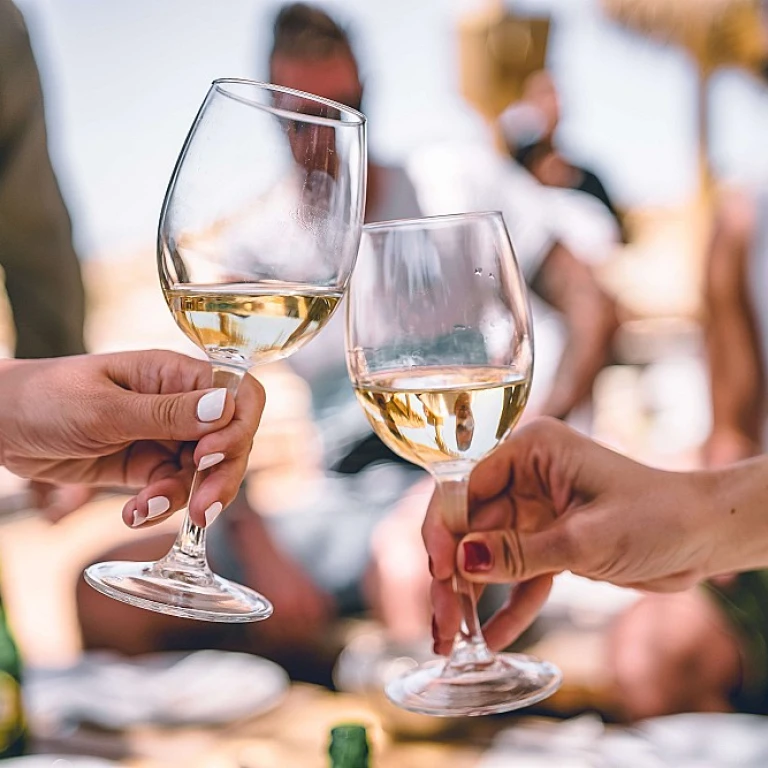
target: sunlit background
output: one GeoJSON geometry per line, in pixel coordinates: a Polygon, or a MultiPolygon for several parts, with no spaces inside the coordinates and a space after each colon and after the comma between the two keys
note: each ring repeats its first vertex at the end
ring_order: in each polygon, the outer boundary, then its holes
{"type": "MultiPolygon", "coordinates": [[[[265,78],[270,25],[278,4],[267,0],[229,0],[224,5],[201,0],[106,2],[99,0],[19,0],[31,30],[43,78],[54,158],[74,220],[78,246],[83,258],[116,258],[151,244],[164,188],[187,129],[212,78],[225,76],[265,78]]],[[[596,0],[520,0],[508,4],[515,12],[553,16],[548,62],[562,91],[564,116],[559,137],[565,151],[601,172],[623,206],[676,206],[686,202],[696,193],[696,79],[693,61],[679,48],[661,45],[620,27],[604,16],[596,0]]],[[[395,0],[367,3],[339,0],[326,5],[349,25],[366,75],[366,112],[370,118],[371,150],[382,160],[401,161],[424,144],[442,138],[482,138],[485,126],[460,97],[456,24],[463,14],[483,5],[479,0],[395,0]]],[[[763,86],[743,72],[723,70],[713,79],[711,107],[712,159],[719,176],[745,179],[768,169],[764,140],[768,126],[768,105],[763,86]]]]}
{"type": "MultiPolygon", "coordinates": [[[[682,44],[687,18],[665,32],[665,14],[645,18],[657,35],[605,8],[672,8],[677,0],[509,0],[337,0],[321,4],[348,28],[363,71],[371,155],[381,162],[404,165],[438,141],[491,145],[492,130],[467,82],[472,66],[461,46],[468,28],[507,9],[521,16],[551,19],[546,59],[563,99],[557,145],[568,158],[597,172],[626,217],[630,240],[595,269],[598,280],[622,307],[614,358],[597,379],[588,431],[603,441],[651,464],[674,469],[700,468],[712,413],[703,338],[703,269],[715,195],[734,184],[749,186],[768,179],[768,93],[765,83],[729,59],[708,65],[682,44]]],[[[28,24],[43,82],[51,154],[71,215],[88,294],[87,341],[93,351],[161,346],[194,352],[170,318],[160,293],[154,259],[157,219],[169,177],[191,122],[212,80],[221,76],[266,79],[272,21],[280,2],[256,0],[17,0],[28,24]]],[[[138,534],[123,529],[110,498],[82,510],[53,527],[38,516],[23,514],[1,530],[0,551],[7,586],[4,598],[26,658],[34,665],[67,664],[78,658],[81,648],[72,587],[86,561],[138,534]]],[[[276,514],[303,496],[319,469],[306,385],[279,366],[265,373],[269,403],[252,458],[252,497],[265,514],[276,514]]],[[[565,667],[571,683],[565,702],[600,708],[609,685],[600,673],[605,651],[593,625],[624,604],[614,591],[570,586],[555,594],[557,606],[579,625],[579,633],[554,640],[540,651],[565,667]]],[[[750,0],[679,0],[693,15],[708,8],[746,7],[750,0]]],[[[25,487],[18,479],[0,472],[0,504],[25,487]]],[[[11,350],[7,307],[0,315],[0,349],[11,350]]],[[[549,336],[544,332],[536,341],[543,359],[549,336]]]]}

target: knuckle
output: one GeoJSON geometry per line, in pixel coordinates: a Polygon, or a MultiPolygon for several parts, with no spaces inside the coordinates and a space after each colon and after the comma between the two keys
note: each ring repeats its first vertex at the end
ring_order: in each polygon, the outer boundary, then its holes
{"type": "Polygon", "coordinates": [[[260,409],[261,409],[265,406],[267,397],[265,388],[260,381],[252,377],[250,379],[253,383],[254,392],[256,397],[256,401],[260,409]]]}
{"type": "Polygon", "coordinates": [[[168,429],[169,435],[175,439],[177,431],[176,426],[179,408],[178,401],[176,398],[168,397],[158,397],[153,401],[154,416],[158,424],[168,429]]]}
{"type": "Polygon", "coordinates": [[[252,397],[254,402],[259,409],[264,407],[266,400],[266,391],[261,382],[252,376],[248,375],[244,378],[243,383],[251,392],[250,397],[252,397]]]}
{"type": "Polygon", "coordinates": [[[520,541],[516,531],[507,529],[502,532],[499,540],[502,558],[501,567],[504,573],[514,579],[520,576],[524,571],[524,558],[520,541]]]}
{"type": "Polygon", "coordinates": [[[234,425],[221,435],[221,450],[230,456],[241,456],[249,454],[253,443],[254,436],[254,432],[239,424],[234,425]]]}
{"type": "Polygon", "coordinates": [[[562,432],[565,428],[561,421],[549,416],[539,416],[526,428],[530,431],[532,437],[539,438],[544,438],[551,437],[554,433],[562,432]]]}

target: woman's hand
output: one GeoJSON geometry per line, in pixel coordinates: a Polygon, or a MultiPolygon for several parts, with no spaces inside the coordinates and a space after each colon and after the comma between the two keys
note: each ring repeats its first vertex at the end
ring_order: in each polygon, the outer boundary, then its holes
{"type": "Polygon", "coordinates": [[[124,506],[123,519],[130,526],[159,521],[186,504],[193,473],[198,464],[210,468],[190,504],[190,515],[199,526],[211,521],[235,496],[247,466],[248,457],[265,401],[263,389],[252,377],[246,375],[238,391],[237,401],[223,389],[212,389],[212,369],[208,363],[171,352],[151,351],[73,357],[36,361],[5,361],[0,364],[0,463],[21,477],[61,484],[116,485],[143,489],[124,506]]]}
{"type": "Polygon", "coordinates": [[[493,648],[505,648],[531,623],[548,596],[553,574],[566,570],[593,579],[654,591],[684,590],[717,570],[716,549],[725,547],[731,507],[718,509],[720,484],[715,473],[669,473],[643,466],[594,443],[557,421],[543,418],[522,428],[474,470],[470,484],[470,533],[459,542],[442,523],[438,497],[433,498],[422,530],[431,562],[436,651],[447,652],[461,617],[450,585],[454,571],[475,583],[516,583],[508,603],[489,621],[485,636],[493,648]]]}

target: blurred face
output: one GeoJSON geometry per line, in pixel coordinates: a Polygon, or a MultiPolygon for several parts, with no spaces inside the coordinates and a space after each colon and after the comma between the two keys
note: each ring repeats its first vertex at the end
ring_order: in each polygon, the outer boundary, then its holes
{"type": "MultiPolygon", "coordinates": [[[[362,97],[362,87],[360,83],[356,63],[348,54],[338,54],[321,59],[307,60],[278,55],[272,58],[270,69],[270,79],[274,84],[302,91],[333,100],[358,110],[362,97]]],[[[294,160],[308,172],[321,171],[332,177],[336,176],[335,132],[328,127],[297,122],[289,126],[288,135],[294,160]]],[[[312,113],[330,117],[338,116],[326,108],[319,111],[317,105],[291,96],[284,96],[282,107],[304,113],[312,113]]]]}
{"type": "Polygon", "coordinates": [[[321,59],[299,59],[278,55],[272,59],[270,70],[271,82],[278,85],[307,92],[339,102],[355,109],[359,109],[362,96],[362,89],[356,63],[348,54],[340,53],[321,59]]]}
{"type": "Polygon", "coordinates": [[[547,72],[542,71],[536,73],[530,77],[526,84],[523,99],[537,107],[544,116],[547,126],[547,132],[550,136],[555,131],[560,119],[560,110],[559,97],[553,80],[547,72]]]}

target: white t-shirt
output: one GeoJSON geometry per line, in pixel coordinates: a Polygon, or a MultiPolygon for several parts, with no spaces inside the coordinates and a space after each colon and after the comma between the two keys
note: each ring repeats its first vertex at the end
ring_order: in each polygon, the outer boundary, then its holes
{"type": "Polygon", "coordinates": [[[533,279],[557,238],[547,215],[546,191],[519,165],[511,161],[507,162],[489,147],[447,144],[430,147],[417,153],[408,164],[408,171],[417,189],[419,202],[425,216],[497,210],[502,212],[521,269],[529,282],[533,279]]]}
{"type": "MultiPolygon", "coordinates": [[[[323,443],[326,464],[331,465],[344,456],[348,449],[371,432],[368,422],[352,391],[346,365],[344,329],[345,325],[346,303],[344,298],[324,329],[308,344],[288,359],[288,363],[310,386],[317,423],[323,443]]],[[[366,219],[368,223],[423,216],[415,190],[404,168],[395,166],[377,168],[381,185],[375,207],[367,211],[366,219]]]]}

